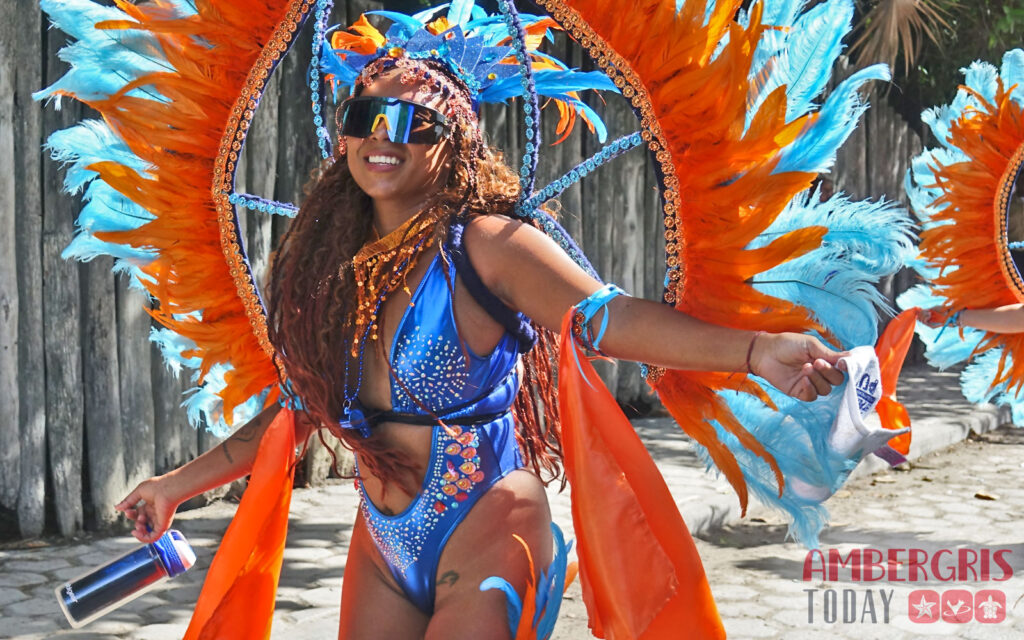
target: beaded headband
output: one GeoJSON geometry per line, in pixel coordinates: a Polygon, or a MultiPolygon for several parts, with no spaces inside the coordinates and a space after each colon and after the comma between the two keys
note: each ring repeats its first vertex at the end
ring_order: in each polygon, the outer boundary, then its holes
{"type": "Polygon", "coordinates": [[[467,88],[449,77],[442,69],[434,68],[427,60],[418,60],[402,56],[393,56],[389,55],[375,60],[364,67],[355,81],[353,90],[365,86],[378,76],[391,69],[399,69],[403,71],[398,81],[404,85],[422,85],[425,90],[434,89],[444,97],[444,103],[439,107],[440,111],[450,118],[478,126],[478,118],[472,104],[472,99],[467,88]]]}

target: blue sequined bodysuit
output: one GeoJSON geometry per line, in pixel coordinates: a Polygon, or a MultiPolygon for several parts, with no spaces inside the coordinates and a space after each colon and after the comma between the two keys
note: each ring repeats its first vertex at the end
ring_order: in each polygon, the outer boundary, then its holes
{"type": "Polygon", "coordinates": [[[393,368],[402,385],[391,379],[392,410],[385,419],[426,424],[435,415],[445,421],[448,427],[428,426],[433,430],[432,447],[421,491],[404,511],[391,517],[382,513],[374,506],[361,486],[361,510],[370,533],[395,578],[412,602],[427,614],[433,612],[437,569],[440,555],[453,531],[480,497],[497,481],[524,464],[514,434],[514,423],[510,408],[520,387],[516,370],[520,350],[517,337],[507,331],[489,356],[477,356],[458,336],[449,284],[456,278],[455,265],[446,266],[439,253],[434,257],[396,329],[390,356],[393,368]]]}

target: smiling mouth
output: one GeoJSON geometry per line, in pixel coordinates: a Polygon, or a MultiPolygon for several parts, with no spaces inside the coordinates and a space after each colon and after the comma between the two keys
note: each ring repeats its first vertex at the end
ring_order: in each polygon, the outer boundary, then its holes
{"type": "Polygon", "coordinates": [[[385,167],[397,166],[401,164],[402,161],[398,158],[393,156],[373,154],[366,157],[366,162],[371,165],[385,167]]]}

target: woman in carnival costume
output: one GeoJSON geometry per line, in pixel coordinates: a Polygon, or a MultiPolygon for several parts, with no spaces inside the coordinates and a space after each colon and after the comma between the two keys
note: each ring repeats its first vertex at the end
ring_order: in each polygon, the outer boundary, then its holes
{"type": "Polygon", "coordinates": [[[808,192],[813,177],[828,168],[865,106],[855,92],[865,80],[887,78],[884,68],[867,68],[841,84],[823,106],[816,105],[853,13],[849,1],[832,0],[803,13],[799,1],[739,11],[739,2],[649,2],[642,7],[646,40],[605,1],[541,3],[554,19],[520,15],[505,1],[495,17],[466,1],[408,16],[380,11],[392,26],[383,34],[364,18],[327,40],[328,2],[173,1],[109,9],[79,0],[43,3],[55,23],[79,39],[67,53],[73,71],[40,96],[71,95],[98,109],[105,119],[54,134],[49,143],[57,158],[70,162],[68,189],[90,185],[79,234],[67,254],[82,258],[109,252],[160,305],[153,315],[168,328],[153,335],[170,361],[198,369],[194,413],[229,424],[256,413],[223,444],[172,473],[145,481],[117,506],[136,522],[135,537],[150,541],[168,528],[176,506],[190,496],[251,472],[250,484],[208,574],[186,638],[266,637],[284,542],[296,447],[314,430],[329,430],[355,451],[362,499],[345,571],[340,637],[550,636],[567,573],[566,546],[551,525],[540,475],[565,473],[571,487],[581,582],[593,632],[611,638],[724,636],[693,542],[651,458],[590,366],[588,353],[641,361],[648,381],[703,453],[733,484],[745,508],[748,490],[794,517],[793,535],[812,545],[825,519],[821,502],[869,449],[831,451],[828,436],[843,402],[841,352],[824,345],[818,335],[842,349],[876,341],[874,280],[893,271],[907,249],[907,220],[894,208],[808,192]],[[607,160],[642,144],[654,154],[664,201],[668,266],[664,304],[639,300],[599,280],[583,254],[541,205],[607,160]],[[234,192],[232,176],[263,86],[309,12],[317,15],[311,86],[314,120],[327,168],[301,208],[234,192]],[[620,91],[638,113],[642,131],[617,140],[551,185],[536,190],[533,179],[540,144],[538,94],[555,102],[564,134],[580,116],[603,137],[603,125],[577,93],[589,89],[620,91]],[[265,308],[238,238],[235,206],[296,216],[273,261],[265,308]],[[482,140],[477,104],[522,96],[528,141],[518,178],[482,140]],[[578,73],[536,50],[547,31],[559,25],[584,46],[603,72],[578,73]],[[334,152],[324,121],[324,79],[352,95],[338,109],[339,142],[334,152]]]}

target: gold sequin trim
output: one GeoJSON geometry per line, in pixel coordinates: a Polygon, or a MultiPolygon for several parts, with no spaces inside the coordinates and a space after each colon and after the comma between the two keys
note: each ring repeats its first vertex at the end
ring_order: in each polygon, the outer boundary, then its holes
{"type": "MultiPolygon", "coordinates": [[[[607,74],[615,85],[640,113],[641,136],[655,154],[655,159],[663,175],[664,223],[667,228],[681,228],[678,217],[679,205],[678,179],[665,136],[654,114],[654,109],[645,86],[630,64],[582,19],[577,11],[560,0],[538,0],[539,4],[578,42],[585,43],[584,48],[602,71],[607,74]]],[[[675,242],[668,242],[665,249],[668,256],[677,258],[682,237],[677,237],[675,242]]],[[[674,304],[676,300],[674,281],[664,294],[665,301],[674,304]]]]}
{"type": "MultiPolygon", "coordinates": [[[[679,213],[680,195],[678,191],[679,183],[666,139],[656,118],[649,94],[631,65],[582,19],[577,11],[558,0],[538,0],[539,4],[577,41],[583,45],[597,65],[640,113],[641,136],[651,150],[663,176],[662,187],[667,263],[672,268],[680,263],[681,238],[679,213]]],[[[670,280],[663,295],[664,302],[675,305],[677,299],[677,292],[682,285],[678,268],[669,271],[670,280]]],[[[664,367],[648,366],[647,383],[654,387],[665,373],[664,367]]]]}
{"type": "Polygon", "coordinates": [[[286,14],[278,24],[250,70],[243,88],[235,101],[214,162],[214,179],[212,185],[212,197],[217,213],[222,251],[235,286],[259,345],[270,357],[275,354],[268,337],[266,313],[261,301],[250,269],[245,260],[243,246],[237,235],[234,207],[229,201],[237,160],[265,85],[275,64],[285,53],[303,18],[312,7],[314,0],[295,0],[289,4],[286,14]]]}
{"type": "Polygon", "coordinates": [[[1009,242],[1008,231],[1008,210],[1010,202],[1010,197],[1013,186],[1024,164],[1024,143],[1015,152],[1001,178],[994,202],[994,213],[998,230],[997,246],[1000,252],[1002,270],[1013,285],[1015,298],[1024,303],[1024,282],[1014,262],[1008,246],[1009,242]]]}

